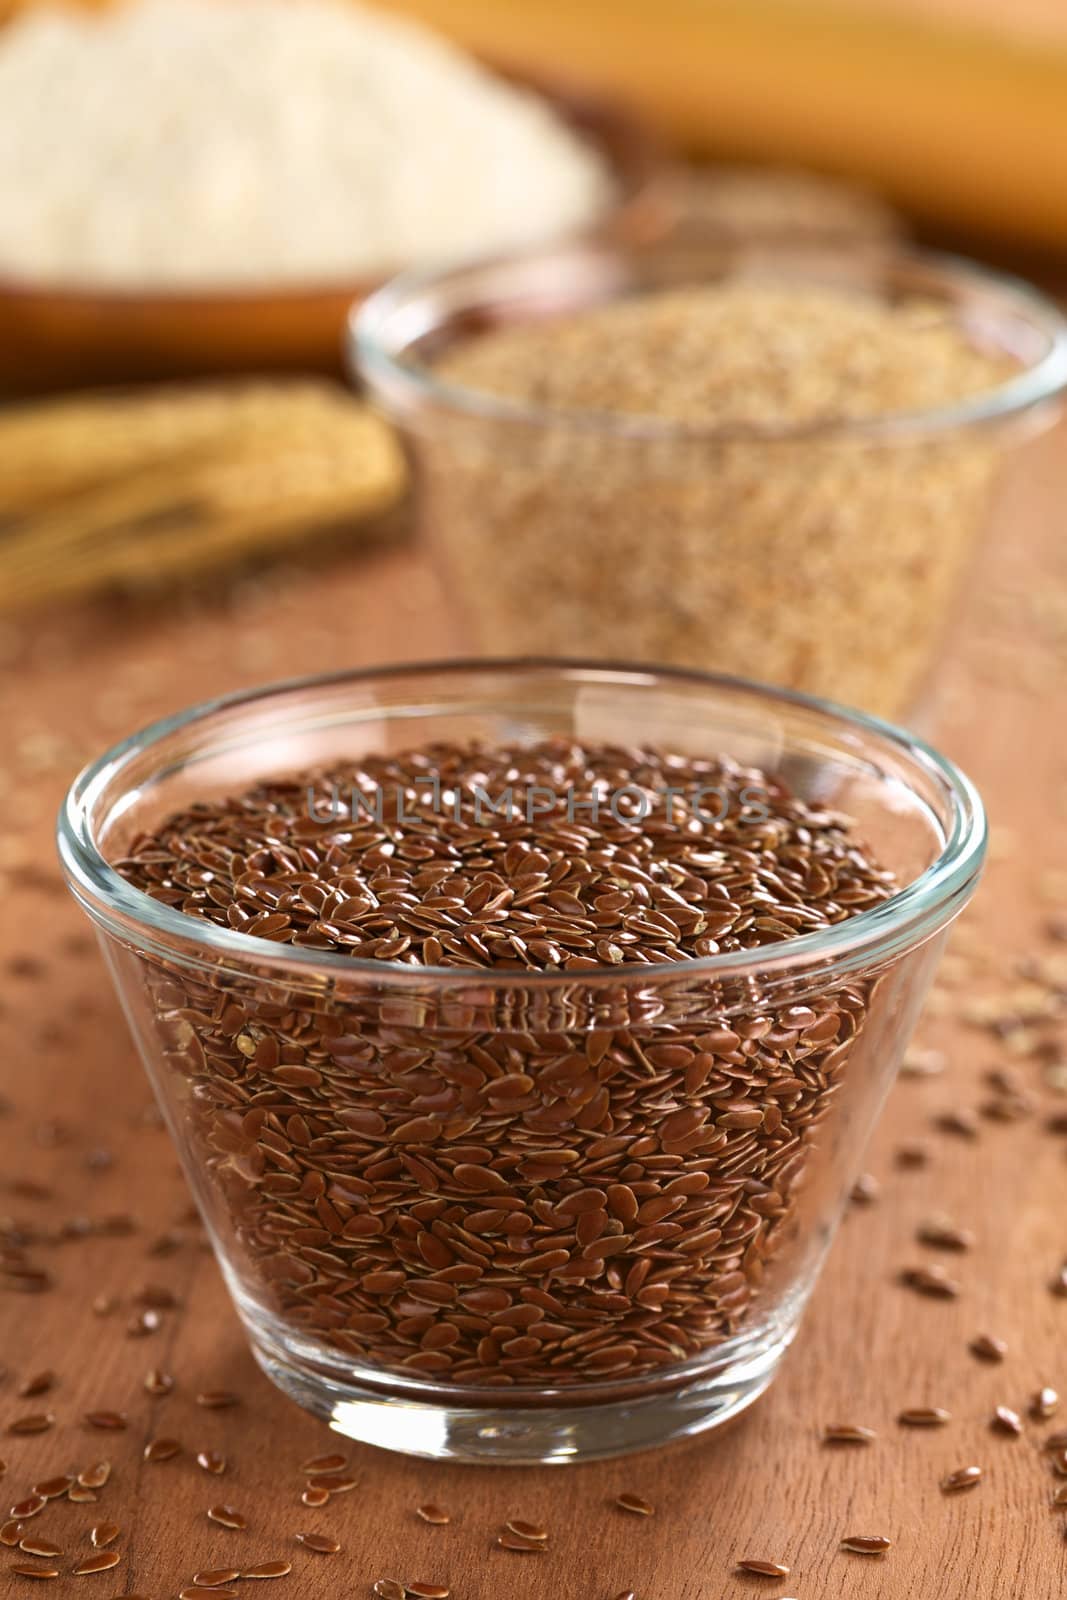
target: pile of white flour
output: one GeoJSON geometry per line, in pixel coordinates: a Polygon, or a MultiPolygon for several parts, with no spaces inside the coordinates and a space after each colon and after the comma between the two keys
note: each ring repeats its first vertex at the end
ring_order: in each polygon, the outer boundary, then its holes
{"type": "Polygon", "coordinates": [[[86,285],[176,287],[338,282],[450,256],[497,250],[560,234],[590,222],[610,202],[610,183],[602,162],[537,97],[504,83],[423,27],[340,0],[136,0],[104,15],[37,7],[0,32],[0,276],[86,285]]]}

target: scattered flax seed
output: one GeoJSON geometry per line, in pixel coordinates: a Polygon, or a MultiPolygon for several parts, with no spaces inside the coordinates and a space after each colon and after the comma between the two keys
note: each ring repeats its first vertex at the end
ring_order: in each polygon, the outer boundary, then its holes
{"type": "Polygon", "coordinates": [[[380,1578],[373,1583],[373,1591],[378,1600],[405,1600],[405,1585],[395,1580],[384,1578],[380,1578]]]}
{"type": "Polygon", "coordinates": [[[959,1252],[965,1252],[973,1249],[975,1242],[973,1233],[952,1223],[946,1218],[931,1218],[920,1226],[917,1232],[919,1242],[931,1247],[959,1252]]]}
{"type": "Polygon", "coordinates": [[[314,1552],[326,1555],[337,1554],[341,1548],[340,1543],[334,1536],[313,1532],[295,1534],[296,1539],[308,1549],[314,1552]]]}
{"type": "Polygon", "coordinates": [[[789,1566],[783,1563],[757,1558],[743,1558],[737,1562],[737,1570],[752,1575],[778,1578],[787,1576],[790,1571],[789,1566]]]}
{"type": "Polygon", "coordinates": [[[169,1287],[151,1283],[146,1283],[134,1298],[137,1304],[150,1309],[161,1310],[176,1309],[182,1303],[169,1287]]]}
{"type": "Polygon", "coordinates": [[[301,1501],[305,1506],[314,1509],[318,1509],[327,1505],[330,1499],[330,1494],[329,1490],[308,1485],[301,1494],[301,1501]]]}
{"type": "Polygon", "coordinates": [[[869,1536],[854,1535],[844,1538],[841,1542],[841,1548],[850,1552],[873,1556],[882,1555],[891,1548],[892,1541],[884,1536],[869,1536]]]}
{"type": "Polygon", "coordinates": [[[1018,1074],[1012,1068],[998,1067],[993,1067],[985,1074],[986,1080],[993,1089],[999,1094],[1013,1096],[1023,1092],[1023,1084],[1018,1074]]]}
{"type": "Polygon", "coordinates": [[[105,1522],[97,1525],[92,1528],[90,1535],[91,1542],[94,1548],[101,1549],[111,1544],[119,1536],[121,1529],[117,1524],[105,1522]]]}
{"type": "Polygon", "coordinates": [[[9,1569],[14,1575],[36,1579],[51,1579],[60,1577],[60,1573],[58,1567],[44,1567],[23,1563],[16,1563],[9,1569]]]}
{"type": "Polygon", "coordinates": [[[258,1564],[243,1570],[240,1575],[242,1579],[272,1579],[284,1577],[292,1571],[292,1563],[286,1560],[278,1560],[258,1564]]]}
{"type": "Polygon", "coordinates": [[[980,1334],[973,1339],[969,1346],[970,1352],[980,1359],[992,1362],[1000,1362],[1004,1360],[1008,1349],[1006,1342],[994,1336],[987,1334],[980,1334]]]}
{"type": "Polygon", "coordinates": [[[448,1600],[451,1591],[447,1586],[431,1584],[417,1581],[404,1584],[408,1595],[416,1597],[416,1600],[448,1600]]]}
{"type": "Polygon", "coordinates": [[[1038,1420],[1045,1420],[1052,1417],[1058,1409],[1059,1401],[1059,1395],[1053,1388],[1045,1386],[1035,1393],[1031,1402],[1031,1415],[1038,1420]]]}
{"type": "Polygon", "coordinates": [[[226,1409],[234,1407],[240,1404],[240,1398],[235,1392],[220,1389],[199,1392],[196,1396],[196,1404],[207,1409],[226,1409]]]}
{"type": "Polygon", "coordinates": [[[328,1496],[349,1492],[359,1486],[359,1479],[354,1476],[336,1473],[313,1475],[308,1481],[308,1487],[327,1491],[328,1496]]]}
{"type": "Polygon", "coordinates": [[[636,1595],[634,1590],[630,1589],[621,1592],[612,1599],[614,1600],[636,1600],[636,1595]]]}
{"type": "Polygon", "coordinates": [[[234,1507],[226,1504],[219,1504],[209,1508],[206,1514],[209,1519],[219,1525],[231,1530],[242,1531],[247,1527],[247,1521],[243,1514],[234,1507]]]}
{"type": "Polygon", "coordinates": [[[934,1119],[934,1124],[940,1131],[973,1140],[978,1137],[979,1128],[977,1119],[972,1112],[963,1108],[956,1108],[937,1115],[934,1119]]]}
{"type": "Polygon", "coordinates": [[[1031,1097],[1024,1095],[999,1095],[981,1103],[979,1107],[980,1114],[989,1120],[1001,1123],[1011,1123],[1020,1121],[1031,1115],[1034,1109],[1034,1103],[1031,1097]]]}
{"type": "Polygon", "coordinates": [[[172,1229],[160,1235],[147,1246],[147,1255],[159,1259],[171,1256],[181,1248],[185,1241],[185,1236],[180,1229],[172,1229]]]}
{"type": "Polygon", "coordinates": [[[315,1475],[342,1471],[348,1467],[348,1457],[336,1453],[321,1455],[311,1458],[303,1462],[300,1469],[302,1475],[315,1475]]]}
{"type": "Polygon", "coordinates": [[[231,1584],[239,1579],[241,1575],[240,1569],[225,1568],[203,1570],[194,1574],[193,1583],[201,1588],[213,1589],[231,1584]]]}
{"type": "Polygon", "coordinates": [[[63,1498],[75,1484],[75,1478],[70,1475],[60,1475],[35,1483],[32,1487],[33,1494],[42,1496],[47,1500],[63,1498]]]}
{"type": "Polygon", "coordinates": [[[10,1518],[22,1521],[38,1515],[48,1503],[44,1496],[32,1495],[10,1506],[10,1518]]]}
{"type": "Polygon", "coordinates": [[[655,1509],[648,1501],[637,1495],[627,1492],[616,1497],[615,1504],[620,1510],[645,1517],[653,1515],[655,1509]]]}
{"type": "Polygon", "coordinates": [[[168,1437],[161,1437],[151,1441],[144,1449],[143,1456],[146,1462],[153,1463],[161,1463],[172,1459],[183,1452],[183,1447],[178,1440],[168,1437]]]}
{"type": "Polygon", "coordinates": [[[128,1337],[135,1338],[147,1337],[158,1331],[162,1324],[162,1318],[158,1310],[146,1309],[140,1311],[128,1321],[126,1329],[128,1337]]]}
{"type": "Polygon", "coordinates": [[[1067,1506],[1067,1483],[1057,1487],[1054,1491],[1051,1498],[1051,1503],[1054,1508],[1058,1508],[1063,1506],[1067,1506]]]}
{"type": "Polygon", "coordinates": [[[125,1413],[111,1410],[90,1411],[84,1415],[84,1420],[87,1425],[96,1429],[118,1431],[125,1430],[129,1424],[125,1413]]]}
{"type": "Polygon", "coordinates": [[[903,1170],[913,1170],[925,1167],[929,1162],[929,1148],[920,1142],[911,1142],[899,1145],[894,1153],[895,1166],[903,1170]]]}
{"type": "Polygon", "coordinates": [[[442,1508],[433,1504],[427,1504],[416,1507],[416,1515],[426,1523],[436,1526],[444,1526],[449,1524],[451,1520],[450,1514],[442,1508]]]}
{"type": "Polygon", "coordinates": [[[851,1191],[851,1199],[854,1204],[863,1205],[869,1205],[874,1203],[878,1200],[880,1193],[880,1186],[874,1176],[868,1173],[863,1173],[856,1180],[851,1191]]]}
{"type": "Polygon", "coordinates": [[[1067,1450],[1067,1430],[1061,1430],[1048,1436],[1043,1440],[1042,1448],[1049,1451],[1067,1450]]]}
{"type": "Polygon", "coordinates": [[[238,1592],[235,1588],[225,1587],[209,1589],[193,1584],[185,1587],[179,1591],[179,1600],[207,1600],[208,1596],[212,1600],[238,1600],[238,1592]]]}
{"type": "Polygon", "coordinates": [[[17,1520],[13,1519],[0,1524],[0,1545],[11,1548],[18,1545],[24,1530],[23,1524],[17,1520]]]}
{"type": "Polygon", "coordinates": [[[1023,1430],[1022,1420],[1017,1412],[1005,1406],[996,1406],[991,1421],[991,1426],[998,1430],[1014,1435],[1020,1435],[1023,1430]]]}
{"type": "Polygon", "coordinates": [[[69,1491],[68,1499],[72,1502],[79,1503],[96,1503],[99,1495],[92,1489],[78,1484],[69,1491]]]}
{"type": "Polygon", "coordinates": [[[951,1419],[951,1413],[946,1409],[937,1407],[907,1408],[898,1415],[898,1422],[905,1426],[916,1427],[925,1427],[940,1426],[948,1423],[951,1419]]]}
{"type": "Polygon", "coordinates": [[[548,1538],[548,1530],[542,1527],[520,1519],[511,1519],[504,1525],[507,1531],[521,1538],[536,1542],[546,1542],[548,1538]]]}
{"type": "Polygon", "coordinates": [[[122,1558],[120,1551],[103,1550],[98,1553],[84,1558],[72,1569],[72,1573],[76,1576],[93,1574],[110,1569],[118,1565],[122,1558]]]}
{"type": "Polygon", "coordinates": [[[55,1422],[55,1416],[51,1413],[35,1413],[21,1416],[10,1423],[7,1430],[10,1435],[22,1436],[39,1434],[52,1428],[55,1422]]]}
{"type": "Polygon", "coordinates": [[[154,1397],[163,1397],[170,1394],[174,1390],[175,1380],[171,1375],[158,1368],[152,1368],[147,1374],[144,1380],[144,1388],[146,1392],[154,1397]]]}
{"type": "Polygon", "coordinates": [[[836,1424],[826,1427],[823,1432],[823,1442],[827,1444],[867,1444],[873,1442],[877,1436],[874,1431],[866,1427],[859,1425],[836,1424]]]}
{"type": "Polygon", "coordinates": [[[19,1540],[19,1547],[24,1553],[38,1557],[47,1558],[59,1557],[64,1553],[61,1547],[40,1536],[28,1535],[19,1540]]]}
{"type": "Polygon", "coordinates": [[[45,1271],[26,1264],[13,1264],[2,1267],[7,1280],[6,1286],[9,1290],[30,1294],[43,1293],[54,1287],[51,1275],[45,1271]]]}
{"type": "Polygon", "coordinates": [[[497,1538],[495,1542],[498,1548],[518,1553],[544,1553],[546,1545],[543,1541],[530,1539],[504,1530],[497,1538]]]}
{"type": "Polygon", "coordinates": [[[900,1274],[900,1281],[922,1295],[937,1298],[957,1298],[961,1292],[961,1287],[957,1281],[949,1277],[943,1268],[935,1264],[906,1269],[900,1274]]]}
{"type": "Polygon", "coordinates": [[[957,1469],[945,1476],[941,1481],[941,1489],[947,1493],[956,1492],[973,1488],[981,1481],[983,1474],[982,1467],[972,1465],[957,1469]]]}
{"type": "Polygon", "coordinates": [[[1067,1296],[1067,1261],[1060,1267],[1049,1283],[1051,1294],[1062,1297],[1067,1296]]]}
{"type": "Polygon", "coordinates": [[[56,1383],[56,1375],[51,1369],[46,1369],[25,1380],[19,1387],[17,1393],[20,1398],[27,1398],[40,1396],[50,1391],[56,1383]]]}
{"type": "Polygon", "coordinates": [[[9,1185],[11,1192],[22,1198],[37,1201],[47,1201],[54,1198],[54,1193],[47,1185],[41,1184],[32,1179],[22,1177],[14,1179],[9,1185]]]}
{"type": "Polygon", "coordinates": [[[227,1461],[225,1457],[215,1451],[202,1451],[197,1454],[197,1464],[205,1471],[215,1475],[221,1475],[226,1471],[227,1461]]]}
{"type": "Polygon", "coordinates": [[[1058,1476],[1067,1477],[1067,1449],[1051,1452],[1051,1462],[1053,1470],[1058,1476]]]}

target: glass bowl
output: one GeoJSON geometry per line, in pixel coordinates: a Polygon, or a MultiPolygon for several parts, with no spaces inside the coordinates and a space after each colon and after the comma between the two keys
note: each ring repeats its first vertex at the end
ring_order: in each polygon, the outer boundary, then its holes
{"type": "MultiPolygon", "coordinates": [[[[968,780],[927,745],[869,717],[750,683],[667,669],[532,660],[397,667],[289,683],[208,703],[146,729],[102,756],[76,779],[59,818],[59,850],[71,889],[92,921],[256,1359],[280,1387],[348,1436],[417,1455],[500,1462],[560,1462],[624,1452],[709,1428],[751,1403],[771,1380],[798,1326],[938,958],[945,929],[973,892],[986,845],[982,807],[968,780]],[[736,758],[822,809],[843,810],[900,890],[871,911],[758,949],[661,964],[534,972],[410,966],[270,941],[179,910],[165,881],[154,899],[114,870],[137,839],[190,802],[237,795],[258,780],[442,740],[528,743],[548,736],[736,758]]],[[[348,824],[308,818],[307,833],[348,824]]]]}
{"type": "MultiPolygon", "coordinates": [[[[1067,380],[1067,325],[1057,307],[1026,286],[962,261],[889,247],[882,252],[780,247],[755,249],[667,241],[641,248],[584,242],[400,277],[371,297],[351,320],[351,362],[374,402],[404,432],[415,458],[422,516],[473,647],[488,653],[542,652],[664,662],[742,675],[846,701],[881,715],[904,717],[918,704],[1004,468],[1024,438],[1053,420],[1067,380]],[[732,417],[707,427],[623,412],[553,410],[511,401],[440,378],[434,364],[462,343],[502,326],[551,322],[616,300],[652,297],[667,288],[742,282],[778,288],[831,290],[888,304],[920,303],[975,348],[1011,360],[1012,375],[987,391],[932,410],[779,425],[732,417]]],[[[795,331],[784,316],[778,345],[791,350],[795,331]]]]}

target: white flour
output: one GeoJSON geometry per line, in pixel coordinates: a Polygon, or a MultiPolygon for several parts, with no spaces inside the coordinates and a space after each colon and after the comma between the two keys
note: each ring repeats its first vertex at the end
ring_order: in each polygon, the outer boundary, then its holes
{"type": "Polygon", "coordinates": [[[611,187],[601,162],[536,97],[504,84],[421,26],[338,0],[142,0],[103,17],[49,9],[34,11],[0,32],[0,275],[82,284],[178,286],[339,281],[441,257],[504,248],[587,224],[607,203],[611,187]]]}

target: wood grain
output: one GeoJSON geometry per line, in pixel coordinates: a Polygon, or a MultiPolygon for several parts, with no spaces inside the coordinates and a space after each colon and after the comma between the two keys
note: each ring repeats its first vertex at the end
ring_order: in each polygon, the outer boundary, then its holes
{"type": "MultiPolygon", "coordinates": [[[[1067,1140],[1048,1131],[1049,1114],[1067,1112],[1028,1059],[1015,1066],[1039,1096],[1036,1114],[1016,1124],[982,1123],[974,1141],[936,1130],[938,1112],[984,1099],[983,1072],[1007,1059],[993,1038],[955,1021],[957,988],[923,1021],[923,1041],[949,1052],[946,1074],[899,1083],[866,1163],[882,1182],[878,1203],[849,1214],[782,1378],[750,1414],[706,1440],[619,1462],[556,1470],[447,1469],[353,1446],[361,1487],[319,1512],[300,1506],[300,1460],[333,1444],[327,1429],[286,1402],[254,1368],[212,1260],[193,1223],[166,1136],[145,1120],[149,1095],[99,960],[58,882],[50,839],[54,809],[77,762],[135,726],[201,696],[278,676],[391,658],[424,658],[456,646],[440,589],[417,553],[399,550],[241,583],[206,607],[176,599],[166,611],[111,605],[54,613],[32,628],[0,630],[4,677],[0,860],[4,933],[0,1089],[12,1106],[0,1123],[0,1212],[4,1230],[54,1231],[66,1220],[132,1213],[136,1232],[30,1245],[29,1255],[54,1275],[54,1288],[37,1296],[0,1292],[0,1440],[7,1508],[36,1478],[109,1456],[116,1470],[97,1507],[51,1504],[33,1526],[69,1552],[59,1565],[68,1574],[95,1515],[121,1524],[121,1566],[92,1580],[61,1577],[49,1596],[174,1595],[196,1570],[286,1556],[294,1570],[268,1594],[278,1600],[365,1596],[379,1575],[450,1584],[456,1600],[606,1600],[631,1587],[642,1600],[1053,1600],[1067,1580],[1066,1514],[1049,1509],[1054,1479],[1038,1444],[1055,1424],[1027,1422],[1021,1439],[995,1435],[987,1424],[996,1403],[1022,1411],[1040,1383],[1067,1391],[1067,1303],[1047,1286],[1067,1251],[1067,1140]],[[975,1230],[977,1249],[947,1262],[964,1286],[958,1301],[923,1300],[897,1284],[899,1269],[935,1256],[915,1242],[916,1225],[937,1210],[975,1230]],[[150,1337],[130,1338],[131,1297],[148,1282],[169,1286],[182,1302],[150,1337]],[[492,1549],[495,1532],[512,1515],[543,1522],[552,1532],[547,1553],[526,1557],[492,1549]],[[953,1421],[941,1430],[903,1430],[894,1420],[902,1406],[946,1405],[953,1421]],[[862,1422],[879,1434],[871,1446],[826,1448],[819,1431],[832,1422],[862,1422]],[[735,1575],[735,1560],[748,1555],[787,1562],[792,1575],[780,1581],[735,1575]],[[1001,1366],[981,1364],[966,1347],[980,1329],[1003,1336],[1010,1350],[1001,1366]],[[943,1496],[941,1475],[973,1461],[987,1470],[976,1491],[943,1496]],[[841,1553],[841,1537],[886,1533],[894,1546],[884,1559],[841,1553]],[[79,1419],[94,1406],[128,1411],[126,1433],[93,1433],[79,1419]],[[15,1416],[48,1407],[58,1422],[37,1438],[5,1435],[15,1416]],[[236,1504],[250,1520],[244,1534],[212,1526],[204,1511],[219,1500],[236,1504]],[[52,1395],[20,1401],[16,1383],[47,1365],[59,1375],[52,1395]],[[307,1528],[337,1533],[342,1554],[316,1556],[293,1542],[307,1528]],[[182,1440],[183,1457],[146,1466],[143,1445],[158,1433],[182,1440]],[[240,1409],[205,1412],[193,1397],[205,1387],[237,1390],[240,1409]],[[931,1149],[927,1168],[900,1170],[893,1150],[920,1137],[931,1149]],[[141,1379],[156,1364],[176,1375],[171,1398],[150,1400],[141,1379]],[[625,1517],[612,1502],[626,1488],[654,1502],[652,1519],[625,1517]],[[192,1460],[198,1449],[221,1449],[231,1462],[225,1477],[208,1477],[192,1460]],[[413,1508],[431,1500],[451,1510],[448,1528],[423,1525],[413,1508]],[[107,1316],[91,1310],[100,1293],[120,1301],[107,1316]]],[[[1040,866],[1066,868],[1067,561],[1054,515],[1067,435],[1042,443],[987,562],[938,687],[937,736],[983,785],[1000,849],[968,921],[969,938],[996,952],[980,993],[1011,982],[1010,964],[1041,945],[1040,866]]],[[[13,1553],[0,1550],[0,1596],[32,1591],[9,1573],[13,1553]]]]}

